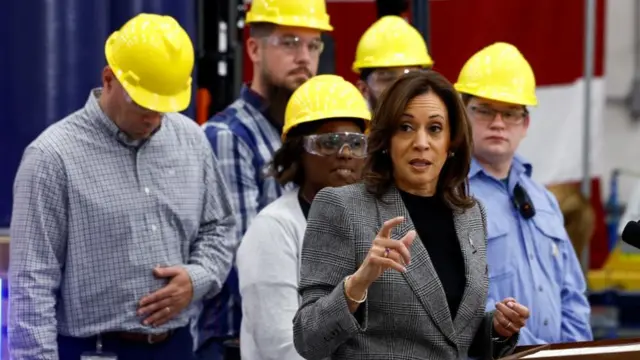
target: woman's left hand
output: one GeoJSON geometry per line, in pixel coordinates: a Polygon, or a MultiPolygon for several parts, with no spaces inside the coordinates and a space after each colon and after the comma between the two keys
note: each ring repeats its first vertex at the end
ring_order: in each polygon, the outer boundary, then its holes
{"type": "Polygon", "coordinates": [[[496,311],[493,318],[493,327],[495,332],[503,337],[508,338],[517,333],[525,326],[526,321],[529,317],[530,313],[528,308],[520,304],[513,298],[507,298],[496,304],[496,311]]]}

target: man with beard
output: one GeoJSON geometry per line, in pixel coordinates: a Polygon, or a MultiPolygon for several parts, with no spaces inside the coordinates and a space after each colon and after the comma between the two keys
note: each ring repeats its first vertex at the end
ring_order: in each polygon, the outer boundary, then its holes
{"type": "Polygon", "coordinates": [[[357,82],[357,86],[369,104],[371,110],[375,109],[377,100],[384,90],[400,76],[409,71],[432,67],[434,62],[430,56],[425,42],[421,34],[403,18],[395,15],[389,15],[382,17],[367,29],[360,39],[357,47],[355,61],[353,65],[353,71],[359,74],[360,78],[357,82]]]}
{"type": "MultiPolygon", "coordinates": [[[[274,178],[266,177],[266,168],[275,152],[282,146],[281,137],[286,105],[294,90],[317,73],[320,54],[323,50],[322,31],[332,31],[324,0],[254,0],[245,20],[250,27],[250,37],[245,45],[253,65],[253,81],[242,89],[239,99],[204,124],[204,129],[218,159],[219,167],[226,179],[236,211],[237,229],[235,236],[240,240],[252,220],[261,209],[282,195],[283,189],[274,178]]],[[[198,356],[203,359],[220,359],[224,351],[223,342],[239,338],[241,310],[237,273],[233,268],[221,293],[212,300],[205,302],[198,323],[198,356]]]]}

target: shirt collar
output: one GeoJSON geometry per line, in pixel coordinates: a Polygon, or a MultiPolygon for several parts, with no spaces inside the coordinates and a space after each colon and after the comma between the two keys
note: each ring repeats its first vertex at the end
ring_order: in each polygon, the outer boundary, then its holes
{"type": "Polygon", "coordinates": [[[86,102],[84,109],[90,119],[95,119],[103,128],[106,131],[111,135],[116,136],[120,131],[116,124],[106,115],[102,109],[99,104],[99,99],[101,95],[102,88],[95,88],[90,91],[89,96],[86,102]]]}
{"type": "Polygon", "coordinates": [[[243,84],[240,95],[241,99],[248,103],[256,109],[265,115],[267,113],[268,105],[266,99],[256,92],[250,88],[247,84],[243,84]]]}
{"type": "Polygon", "coordinates": [[[254,108],[258,110],[269,122],[274,128],[278,129],[281,134],[283,125],[275,121],[271,116],[268,111],[268,101],[258,93],[251,89],[250,84],[243,84],[240,94],[240,98],[245,102],[249,104],[254,108]]]}
{"type": "MultiPolygon", "coordinates": [[[[104,112],[100,106],[98,101],[102,92],[102,88],[93,88],[90,93],[84,108],[90,119],[95,119],[109,135],[115,137],[117,141],[126,146],[134,147],[138,147],[145,143],[148,139],[140,140],[132,140],[123,132],[120,129],[104,112]]],[[[158,132],[163,127],[161,125],[149,138],[158,132]]]]}
{"type": "MultiPolygon", "coordinates": [[[[520,156],[516,154],[513,159],[511,169],[509,174],[524,174],[529,177],[531,177],[532,171],[532,164],[520,156]]],[[[471,163],[469,174],[469,178],[472,178],[482,172],[486,174],[482,166],[480,165],[475,157],[473,157],[471,163]]]]}

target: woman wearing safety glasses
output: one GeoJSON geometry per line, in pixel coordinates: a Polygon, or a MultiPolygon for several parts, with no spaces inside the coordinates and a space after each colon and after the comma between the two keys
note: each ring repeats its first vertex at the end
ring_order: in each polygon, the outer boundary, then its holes
{"type": "Polygon", "coordinates": [[[443,76],[433,71],[406,73],[385,90],[375,111],[368,139],[369,148],[362,183],[321,190],[314,199],[307,224],[301,256],[299,291],[301,296],[301,305],[294,319],[294,343],[297,350],[305,359],[364,359],[447,360],[477,357],[484,359],[500,358],[513,350],[528,316],[528,309],[511,298],[503,299],[504,307],[485,310],[488,291],[486,252],[486,219],[481,205],[469,195],[467,178],[471,156],[471,129],[459,95],[443,76]]]}
{"type": "Polygon", "coordinates": [[[310,205],[317,192],[326,187],[337,187],[354,183],[360,180],[367,149],[367,140],[364,133],[371,116],[365,100],[354,85],[335,75],[321,75],[308,80],[294,92],[287,105],[282,137],[284,145],[275,153],[270,171],[282,185],[293,183],[298,186],[296,190],[285,194],[262,210],[252,221],[243,238],[237,254],[237,265],[239,276],[243,315],[241,327],[241,357],[248,359],[301,359],[293,345],[292,320],[299,306],[298,287],[300,256],[310,205]]]}

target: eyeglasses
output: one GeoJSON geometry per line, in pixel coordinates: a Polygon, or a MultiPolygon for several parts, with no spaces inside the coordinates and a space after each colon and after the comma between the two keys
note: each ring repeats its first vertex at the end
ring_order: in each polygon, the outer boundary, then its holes
{"type": "Polygon", "coordinates": [[[283,36],[269,36],[267,39],[268,43],[283,48],[286,52],[291,53],[298,53],[304,45],[305,46],[310,55],[316,56],[321,54],[324,48],[324,44],[322,40],[318,39],[306,40],[299,38],[301,37],[290,35],[285,35],[283,36]]]}
{"type": "Polygon", "coordinates": [[[491,122],[495,119],[498,114],[500,114],[502,119],[506,124],[511,125],[517,125],[521,124],[528,114],[528,112],[520,110],[499,110],[488,107],[482,106],[469,106],[475,118],[480,121],[487,122],[491,122]]]}
{"type": "Polygon", "coordinates": [[[320,156],[331,156],[345,151],[345,148],[348,148],[350,156],[357,158],[364,158],[367,154],[367,139],[365,135],[360,133],[340,132],[342,133],[330,133],[309,135],[304,137],[304,148],[308,153],[320,156]]]}

